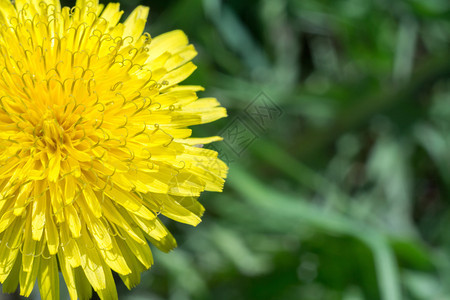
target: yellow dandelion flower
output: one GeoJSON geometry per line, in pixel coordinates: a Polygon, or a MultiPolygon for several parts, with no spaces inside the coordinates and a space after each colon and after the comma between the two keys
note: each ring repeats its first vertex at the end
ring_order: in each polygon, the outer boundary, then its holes
{"type": "Polygon", "coordinates": [[[7,0],[0,0],[0,278],[4,292],[14,292],[19,284],[21,295],[29,296],[37,279],[42,299],[59,299],[59,271],[61,271],[72,299],[90,298],[93,288],[102,299],[118,299],[112,273],[117,272],[129,289],[139,283],[141,273],[154,263],[148,242],[165,252],[176,246],[175,240],[158,218],[159,214],[180,222],[197,226],[204,209],[196,200],[202,191],[221,191],[227,171],[226,165],[218,159],[216,152],[194,146],[219,140],[219,137],[192,138],[188,126],[210,122],[226,116],[226,112],[214,98],[199,99],[196,94],[203,87],[178,85],[196,69],[190,61],[197,53],[182,31],[174,31],[152,38],[143,32],[149,8],[139,5],[123,23],[119,23],[122,14],[118,4],[110,3],[105,7],[96,0],[77,0],[75,8],[61,7],[58,0],[16,0],[14,4],[7,0]]]}

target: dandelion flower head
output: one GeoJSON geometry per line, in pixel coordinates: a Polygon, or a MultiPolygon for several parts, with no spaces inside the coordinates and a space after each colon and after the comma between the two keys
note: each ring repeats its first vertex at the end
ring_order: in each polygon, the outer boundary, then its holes
{"type": "Polygon", "coordinates": [[[191,60],[197,53],[182,31],[172,31],[153,38],[143,33],[148,13],[148,7],[138,6],[122,24],[119,4],[111,3],[105,6],[94,0],[78,0],[73,8],[60,6],[59,0],[16,0],[13,4],[8,0],[0,0],[0,278],[4,292],[14,292],[19,285],[21,295],[29,296],[37,280],[42,299],[59,299],[59,272],[61,272],[72,300],[90,298],[94,289],[102,299],[118,299],[112,272],[117,273],[129,289],[140,283],[140,273],[153,264],[149,243],[166,252],[176,246],[174,238],[159,219],[160,214],[176,221],[194,225],[198,224],[204,209],[197,199],[202,191],[221,191],[227,168],[214,151],[194,146],[217,141],[220,137],[192,138],[189,126],[211,122],[226,116],[226,112],[214,98],[197,98],[200,86],[180,85],[196,68],[191,60]]]}

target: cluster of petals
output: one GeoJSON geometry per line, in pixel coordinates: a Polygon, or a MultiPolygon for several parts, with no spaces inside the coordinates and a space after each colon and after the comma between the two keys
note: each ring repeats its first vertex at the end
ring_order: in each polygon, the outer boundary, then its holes
{"type": "Polygon", "coordinates": [[[74,8],[61,7],[59,0],[16,0],[13,4],[8,0],[0,0],[0,279],[4,292],[14,292],[20,285],[20,295],[29,296],[37,280],[42,299],[59,299],[59,272],[61,272],[72,299],[86,299],[92,297],[92,287],[102,299],[117,299],[113,273],[117,273],[129,289],[139,284],[141,272],[149,268],[153,262],[149,243],[166,252],[177,246],[174,238],[159,219],[159,215],[196,226],[204,210],[197,199],[202,191],[221,191],[228,168],[213,151],[195,145],[219,141],[220,137],[192,138],[190,126],[211,122],[226,116],[226,110],[213,98],[198,98],[197,93],[203,89],[199,86],[180,85],[195,69],[192,59],[197,53],[182,31],[172,31],[153,38],[143,33],[149,8],[138,6],[123,23],[119,23],[122,13],[118,4],[111,3],[105,6],[94,0],[78,0],[74,8]]]}

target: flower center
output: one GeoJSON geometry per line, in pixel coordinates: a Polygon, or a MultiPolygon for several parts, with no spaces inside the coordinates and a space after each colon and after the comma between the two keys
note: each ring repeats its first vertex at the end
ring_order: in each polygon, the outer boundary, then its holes
{"type": "Polygon", "coordinates": [[[41,123],[36,126],[36,133],[39,138],[44,142],[49,149],[54,150],[61,144],[63,143],[64,130],[56,119],[50,111],[47,111],[43,117],[41,123]]]}

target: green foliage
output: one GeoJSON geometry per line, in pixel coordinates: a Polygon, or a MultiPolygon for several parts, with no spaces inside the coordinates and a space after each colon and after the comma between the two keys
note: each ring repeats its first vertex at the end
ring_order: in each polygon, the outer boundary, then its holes
{"type": "MultiPolygon", "coordinates": [[[[195,229],[171,223],[180,244],[179,248],[170,254],[155,253],[156,266],[143,277],[144,284],[122,296],[133,300],[138,294],[154,299],[444,299],[449,295],[450,265],[449,205],[450,179],[450,84],[450,5],[446,0],[420,1],[369,1],[267,0],[249,1],[185,0],[154,3],[148,29],[153,36],[174,28],[184,29],[199,52],[198,69],[189,80],[207,87],[204,96],[216,96],[229,111],[230,118],[195,130],[197,135],[215,134],[224,130],[262,91],[284,112],[263,131],[256,130],[256,140],[240,156],[234,155],[224,193],[203,195],[201,200],[207,209],[204,221],[195,229]]],[[[226,141],[219,146],[226,150],[226,141]]]]}
{"type": "Polygon", "coordinates": [[[229,111],[229,119],[195,129],[197,136],[217,134],[229,125],[263,90],[284,113],[264,130],[257,131],[257,139],[239,156],[235,155],[223,194],[205,194],[200,198],[206,209],[204,220],[196,229],[169,222],[180,246],[168,255],[155,251],[155,266],[143,275],[141,284],[131,292],[120,286],[120,299],[346,299],[418,299],[447,299],[450,294],[450,84],[450,2],[446,0],[411,0],[397,1],[375,0],[261,0],[247,1],[193,0],[141,2],[134,0],[122,4],[127,11],[140,3],[151,7],[148,29],[152,36],[177,28],[184,30],[199,51],[195,63],[200,67],[188,81],[208,87],[202,96],[216,96],[229,111]]]}

